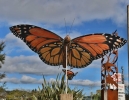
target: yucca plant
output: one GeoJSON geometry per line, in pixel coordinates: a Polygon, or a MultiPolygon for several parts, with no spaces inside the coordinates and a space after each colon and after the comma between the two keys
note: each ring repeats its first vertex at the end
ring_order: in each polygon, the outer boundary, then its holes
{"type": "MultiPolygon", "coordinates": [[[[58,74],[55,81],[47,82],[46,81],[45,77],[43,76],[44,81],[43,81],[42,85],[42,89],[39,88],[38,92],[36,96],[38,100],[60,100],[60,94],[64,94],[65,92],[66,87],[65,80],[65,75],[66,74],[62,75],[61,80],[60,78],[61,74],[58,74]]],[[[82,100],[84,96],[82,92],[84,91],[82,90],[79,89],[79,90],[75,88],[74,89],[70,89],[69,85],[67,89],[68,90],[67,93],[72,94],[73,94],[73,100],[82,100]]]]}

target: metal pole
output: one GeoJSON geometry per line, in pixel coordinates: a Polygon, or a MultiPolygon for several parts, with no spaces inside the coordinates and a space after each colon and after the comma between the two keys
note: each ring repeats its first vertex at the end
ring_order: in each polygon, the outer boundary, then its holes
{"type": "Polygon", "coordinates": [[[67,45],[66,47],[66,95],[67,93],[67,45]]]}
{"type": "Polygon", "coordinates": [[[106,76],[107,72],[106,74],[106,68],[104,74],[105,72],[105,80],[104,93],[104,100],[107,100],[107,86],[106,88],[107,85],[106,80],[106,76]]]}
{"type": "MultiPolygon", "coordinates": [[[[127,39],[128,37],[127,41],[128,45],[127,51],[128,49],[128,60],[129,58],[129,14],[128,16],[129,12],[129,5],[127,5],[127,39]]],[[[129,63],[128,65],[128,91],[129,89],[129,63]]],[[[129,90],[128,93],[129,95],[129,90]]]]}
{"type": "Polygon", "coordinates": [[[122,73],[121,77],[122,75],[122,84],[124,84],[124,71],[123,66],[121,67],[122,73]]]}

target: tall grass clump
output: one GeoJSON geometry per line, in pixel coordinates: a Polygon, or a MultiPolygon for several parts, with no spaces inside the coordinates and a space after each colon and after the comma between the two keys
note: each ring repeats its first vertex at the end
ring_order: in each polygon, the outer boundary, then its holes
{"type": "MultiPolygon", "coordinates": [[[[42,88],[38,88],[40,89],[36,92],[38,92],[36,96],[38,100],[60,100],[60,94],[64,94],[66,93],[65,89],[66,91],[65,75],[64,73],[64,75],[58,74],[55,81],[53,81],[47,82],[44,76],[43,75],[43,79],[42,88]],[[61,76],[61,78],[59,77],[61,76]]],[[[75,89],[70,89],[69,85],[67,88],[67,93],[69,94],[73,94],[73,100],[82,100],[84,96],[83,94],[83,90],[78,89],[74,88],[75,89]]]]}

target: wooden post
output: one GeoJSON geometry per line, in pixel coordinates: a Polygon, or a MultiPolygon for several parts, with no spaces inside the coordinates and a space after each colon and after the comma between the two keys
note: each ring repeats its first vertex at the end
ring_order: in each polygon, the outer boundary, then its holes
{"type": "Polygon", "coordinates": [[[108,100],[107,91],[108,90],[104,90],[104,100],[108,100]]]}
{"type": "Polygon", "coordinates": [[[73,100],[73,94],[60,94],[60,100],[73,100]]]}

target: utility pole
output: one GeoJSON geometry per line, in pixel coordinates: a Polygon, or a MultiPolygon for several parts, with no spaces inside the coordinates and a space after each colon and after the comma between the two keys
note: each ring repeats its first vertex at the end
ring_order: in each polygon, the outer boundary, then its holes
{"type": "MultiPolygon", "coordinates": [[[[127,38],[128,42],[127,41],[128,44],[128,50],[127,48],[128,52],[128,60],[129,58],[129,5],[127,5],[127,34],[128,40],[127,38]]],[[[129,62],[128,64],[128,79],[129,77],[129,62]]],[[[129,78],[128,80],[128,91],[129,89],[129,78]]],[[[129,91],[128,94],[129,96],[129,91]]]]}

